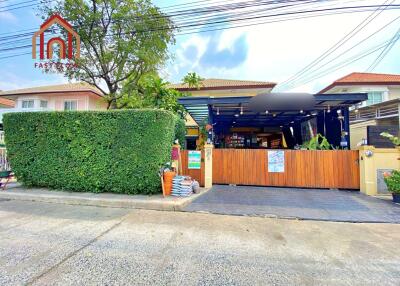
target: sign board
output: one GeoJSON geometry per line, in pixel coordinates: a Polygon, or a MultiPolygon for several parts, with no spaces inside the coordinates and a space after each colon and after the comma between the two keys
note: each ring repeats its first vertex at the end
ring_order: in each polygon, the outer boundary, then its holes
{"type": "Polygon", "coordinates": [[[387,132],[395,136],[397,136],[399,132],[399,130],[398,126],[367,126],[367,140],[368,144],[377,148],[393,148],[393,144],[389,139],[385,138],[380,135],[383,132],[387,132]]]}
{"type": "Polygon", "coordinates": [[[201,169],[201,151],[188,151],[188,169],[201,169]]]}
{"type": "Polygon", "coordinates": [[[276,151],[267,151],[268,153],[268,172],[273,173],[278,173],[285,172],[285,156],[284,151],[278,150],[276,151]]]}

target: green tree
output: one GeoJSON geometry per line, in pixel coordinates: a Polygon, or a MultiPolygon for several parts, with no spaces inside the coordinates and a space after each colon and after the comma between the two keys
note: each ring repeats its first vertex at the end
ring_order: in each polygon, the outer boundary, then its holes
{"type": "Polygon", "coordinates": [[[200,77],[197,73],[193,72],[190,72],[182,79],[183,83],[187,84],[189,88],[193,88],[200,89],[203,78],[200,77]]]}
{"type": "Polygon", "coordinates": [[[86,82],[94,85],[105,93],[109,108],[117,108],[117,100],[123,97],[133,97],[137,94],[121,93],[122,86],[137,86],[144,75],[155,72],[169,59],[168,46],[174,43],[174,25],[170,19],[148,0],[93,0],[89,1],[79,0],[56,1],[55,4],[48,4],[41,11],[42,17],[47,18],[54,13],[58,13],[69,22],[80,36],[81,42],[81,58],[76,60],[77,68],[65,70],[65,74],[68,78],[86,82]]]}

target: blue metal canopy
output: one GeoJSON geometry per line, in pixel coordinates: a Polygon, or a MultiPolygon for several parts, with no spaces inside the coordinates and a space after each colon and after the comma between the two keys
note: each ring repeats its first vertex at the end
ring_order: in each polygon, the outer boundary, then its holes
{"type": "Polygon", "coordinates": [[[193,118],[200,126],[208,117],[210,122],[220,125],[240,127],[249,126],[278,126],[292,123],[293,121],[303,120],[308,117],[316,115],[323,110],[328,111],[343,108],[347,108],[363,101],[367,100],[367,94],[363,93],[347,93],[343,94],[314,94],[315,105],[307,110],[269,110],[265,112],[254,112],[248,108],[251,96],[229,97],[188,97],[180,98],[179,101],[193,118]]]}

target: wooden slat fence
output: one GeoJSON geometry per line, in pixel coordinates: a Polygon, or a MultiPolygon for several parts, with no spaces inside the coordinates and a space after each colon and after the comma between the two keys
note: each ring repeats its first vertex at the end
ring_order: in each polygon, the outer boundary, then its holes
{"type": "Polygon", "coordinates": [[[241,149],[213,149],[213,184],[232,184],[245,185],[268,186],[296,187],[317,188],[329,188],[360,189],[359,176],[358,151],[337,150],[321,151],[285,150],[285,173],[268,173],[268,163],[267,150],[241,149]]]}
{"type": "Polygon", "coordinates": [[[202,151],[201,160],[201,169],[188,169],[188,150],[182,150],[181,153],[182,162],[182,166],[183,174],[191,176],[191,177],[199,182],[200,186],[204,186],[204,151],[202,151]]]}

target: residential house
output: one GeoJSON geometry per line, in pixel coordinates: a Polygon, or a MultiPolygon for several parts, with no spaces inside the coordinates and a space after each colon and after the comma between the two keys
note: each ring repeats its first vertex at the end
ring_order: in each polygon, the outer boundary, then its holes
{"type": "Polygon", "coordinates": [[[0,91],[0,122],[2,122],[2,114],[10,112],[52,111],[75,110],[102,110],[107,108],[107,104],[103,97],[103,93],[97,88],[86,83],[69,83],[67,84],[63,84],[37,87],[14,90],[4,91],[0,91]],[[15,102],[14,107],[3,108],[1,105],[3,101],[8,103],[15,102]]]}
{"type": "Polygon", "coordinates": [[[322,94],[349,93],[368,93],[368,100],[354,106],[350,112],[350,132],[351,136],[350,140],[351,148],[354,149],[361,144],[368,144],[368,126],[381,126],[376,130],[385,130],[387,129],[394,130],[398,129],[400,123],[399,119],[400,101],[400,75],[395,74],[361,73],[355,72],[338,79],[319,92],[322,94]]]}
{"type": "MultiPolygon", "coordinates": [[[[168,86],[182,92],[186,92],[190,93],[192,97],[207,97],[211,98],[226,97],[254,96],[261,93],[270,93],[272,89],[276,84],[272,82],[239,80],[219,79],[205,79],[200,82],[199,88],[194,88],[190,87],[186,84],[173,84],[168,86]]],[[[200,134],[199,127],[207,117],[208,111],[201,116],[197,116],[197,121],[195,121],[189,114],[186,119],[186,124],[187,132],[185,146],[189,149],[195,149],[199,144],[200,134]]]]}

